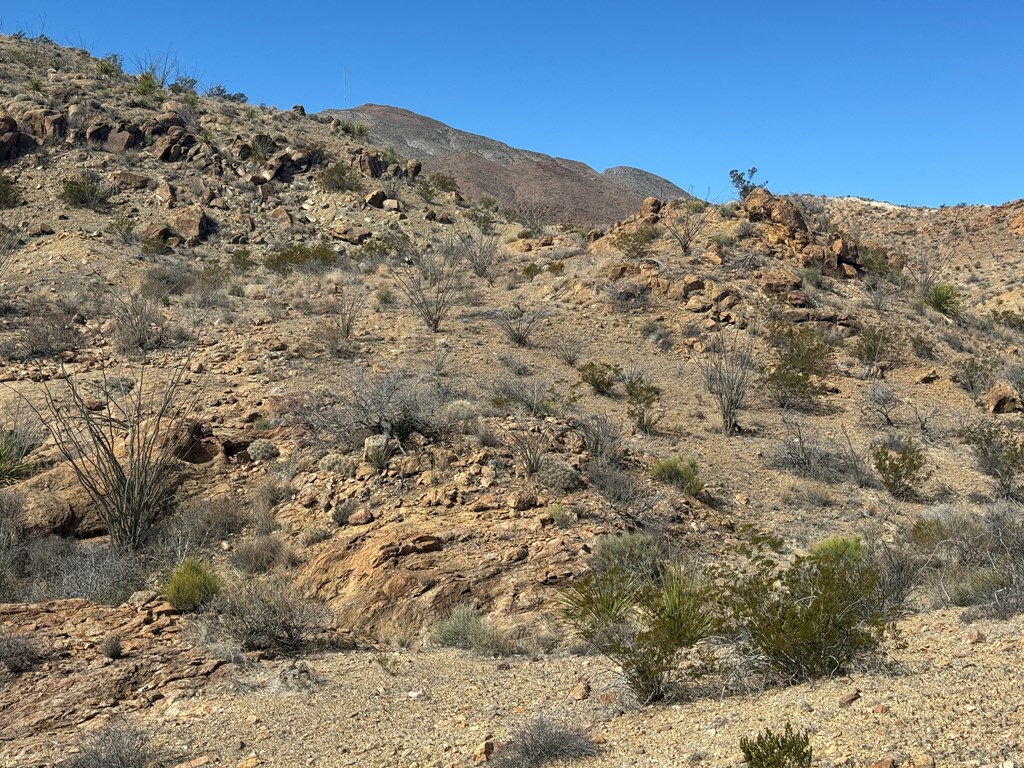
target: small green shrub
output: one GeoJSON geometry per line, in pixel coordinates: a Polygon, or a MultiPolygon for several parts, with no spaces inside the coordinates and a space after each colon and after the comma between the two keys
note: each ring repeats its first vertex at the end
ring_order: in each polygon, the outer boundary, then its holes
{"type": "Polygon", "coordinates": [[[163,588],[163,595],[178,609],[184,611],[194,611],[208,603],[220,591],[220,581],[205,564],[189,556],[174,571],[163,588]]]}
{"type": "Polygon", "coordinates": [[[926,291],[922,297],[922,301],[924,305],[952,319],[957,320],[961,318],[963,313],[963,294],[955,285],[941,283],[934,283],[926,291]]]}
{"type": "Polygon", "coordinates": [[[896,498],[906,498],[914,496],[917,488],[930,477],[930,473],[925,472],[926,458],[923,450],[911,439],[893,449],[883,444],[875,445],[871,451],[873,465],[884,487],[896,498]]]}
{"type": "Polygon", "coordinates": [[[370,133],[370,129],[368,125],[360,123],[356,123],[348,121],[343,121],[340,126],[342,133],[354,139],[362,140],[368,138],[370,133]]]}
{"type": "Polygon", "coordinates": [[[101,181],[98,175],[90,171],[83,171],[77,176],[62,180],[61,199],[72,206],[86,208],[99,212],[105,210],[109,205],[110,198],[115,194],[115,189],[101,181]]]}
{"type": "Polygon", "coordinates": [[[235,548],[231,556],[232,565],[247,574],[253,574],[264,573],[279,565],[283,567],[291,567],[295,565],[296,559],[294,554],[280,539],[273,535],[264,535],[256,538],[240,542],[235,548]]]}
{"type": "Polygon", "coordinates": [[[522,272],[523,275],[527,280],[532,282],[532,280],[543,272],[543,270],[536,262],[531,262],[523,267],[522,272]]]}
{"type": "Polygon", "coordinates": [[[349,163],[337,162],[325,169],[319,176],[319,183],[324,190],[332,192],[339,192],[358,191],[362,186],[362,180],[356,168],[349,163]]]}
{"type": "Polygon", "coordinates": [[[752,739],[745,737],[740,738],[740,749],[747,764],[752,768],[810,768],[812,761],[812,750],[808,733],[804,731],[796,733],[788,720],[782,733],[777,734],[767,729],[752,739]]]}
{"type": "Polygon", "coordinates": [[[895,333],[883,327],[875,327],[869,326],[861,330],[853,344],[851,351],[854,357],[865,366],[872,366],[885,362],[892,362],[899,359],[899,339],[895,333]]]}
{"type": "Polygon", "coordinates": [[[29,476],[32,472],[32,463],[27,459],[28,447],[17,434],[7,431],[0,431],[0,487],[11,485],[29,476]]]}
{"type": "Polygon", "coordinates": [[[6,209],[13,208],[19,204],[20,198],[14,180],[9,176],[4,171],[0,170],[0,209],[6,209]]]}
{"type": "Polygon", "coordinates": [[[305,245],[296,243],[284,246],[267,255],[264,262],[266,268],[279,274],[286,274],[294,269],[298,269],[309,272],[321,272],[336,266],[338,259],[338,254],[328,245],[324,243],[312,245],[305,245]]]}
{"type": "Polygon", "coordinates": [[[657,229],[652,225],[642,225],[636,228],[620,230],[611,240],[613,246],[621,252],[624,258],[637,260],[645,258],[650,254],[654,242],[657,238],[657,229]]]}
{"type": "Polygon", "coordinates": [[[447,618],[438,623],[432,635],[432,641],[439,646],[459,648],[488,656],[500,656],[514,654],[517,650],[517,646],[511,634],[495,626],[491,621],[480,616],[476,609],[469,605],[461,605],[455,607],[447,618]]]}
{"type": "Polygon", "coordinates": [[[774,361],[762,374],[759,385],[768,396],[782,408],[807,408],[822,391],[818,380],[828,372],[831,345],[812,328],[803,326],[776,328],[770,335],[769,340],[773,347],[774,361]]]}
{"type": "Polygon", "coordinates": [[[593,392],[600,395],[610,395],[613,391],[616,384],[621,378],[622,370],[620,366],[604,362],[596,362],[592,361],[578,367],[578,371],[581,381],[590,386],[593,392]]]}
{"type": "Polygon", "coordinates": [[[630,380],[625,383],[625,391],[627,404],[627,414],[639,431],[649,434],[654,431],[663,414],[659,406],[662,390],[646,379],[630,380]]]}
{"type": "Polygon", "coordinates": [[[721,253],[723,253],[737,244],[737,237],[731,233],[718,233],[711,237],[711,241],[716,248],[721,253]]]}
{"type": "Polygon", "coordinates": [[[986,393],[992,386],[995,381],[1000,362],[993,358],[981,358],[972,356],[960,362],[957,372],[953,375],[953,380],[963,388],[972,398],[977,399],[986,393]]]}
{"type": "Polygon", "coordinates": [[[451,174],[438,172],[430,175],[429,180],[434,186],[438,190],[445,193],[459,193],[459,188],[458,183],[451,174]]]}
{"type": "Polygon", "coordinates": [[[676,456],[656,461],[652,466],[650,472],[652,478],[656,480],[676,487],[688,495],[695,496],[703,489],[703,482],[700,477],[695,457],[689,456],[676,456]]]}

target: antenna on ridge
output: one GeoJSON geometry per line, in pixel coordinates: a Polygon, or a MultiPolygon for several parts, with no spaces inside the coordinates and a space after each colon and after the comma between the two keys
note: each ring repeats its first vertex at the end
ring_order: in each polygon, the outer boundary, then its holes
{"type": "Polygon", "coordinates": [[[347,91],[347,67],[343,67],[343,100],[344,108],[348,110],[347,91]]]}

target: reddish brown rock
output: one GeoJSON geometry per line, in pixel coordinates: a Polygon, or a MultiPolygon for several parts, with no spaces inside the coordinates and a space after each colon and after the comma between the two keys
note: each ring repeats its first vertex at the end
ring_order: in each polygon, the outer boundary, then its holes
{"type": "Polygon", "coordinates": [[[126,170],[122,170],[111,174],[109,178],[114,185],[122,189],[145,189],[149,184],[151,180],[149,177],[142,174],[134,173],[126,170]]]}
{"type": "Polygon", "coordinates": [[[189,245],[195,245],[207,236],[210,226],[210,221],[200,206],[190,206],[172,216],[169,223],[174,232],[178,235],[189,245]]]}
{"type": "Polygon", "coordinates": [[[1012,384],[1005,380],[999,380],[992,387],[981,399],[982,405],[988,413],[1001,414],[1017,412],[1022,410],[1021,398],[1012,384]]]}
{"type": "Polygon", "coordinates": [[[376,208],[382,208],[384,203],[387,198],[385,193],[381,190],[376,190],[366,196],[364,200],[364,205],[376,208]]]}

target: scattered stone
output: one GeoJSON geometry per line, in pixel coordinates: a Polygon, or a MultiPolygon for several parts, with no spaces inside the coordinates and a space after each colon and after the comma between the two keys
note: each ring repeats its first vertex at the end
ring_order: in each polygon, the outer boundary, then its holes
{"type": "Polygon", "coordinates": [[[591,686],[588,680],[584,679],[579,680],[573,687],[570,692],[571,698],[575,701],[583,701],[589,699],[591,692],[591,686]]]}
{"type": "Polygon", "coordinates": [[[1022,411],[1021,399],[1015,387],[1008,381],[1001,379],[995,383],[989,391],[981,399],[982,404],[986,411],[993,414],[1002,414],[1022,411]]]}

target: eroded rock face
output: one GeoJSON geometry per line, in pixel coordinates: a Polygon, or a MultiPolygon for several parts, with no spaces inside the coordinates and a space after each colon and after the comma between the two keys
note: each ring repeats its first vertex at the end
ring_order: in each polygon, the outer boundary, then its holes
{"type": "Polygon", "coordinates": [[[204,650],[185,642],[181,636],[182,619],[170,604],[151,593],[137,593],[129,603],[115,608],[77,599],[35,604],[0,604],[1,629],[9,635],[30,637],[38,653],[38,661],[17,675],[0,664],[0,719],[4,723],[0,743],[0,765],[30,765],[53,749],[55,743],[73,743],[78,727],[97,717],[163,707],[200,689],[222,665],[204,650]],[[110,660],[102,651],[102,640],[116,634],[121,640],[122,658],[110,660]]]}

